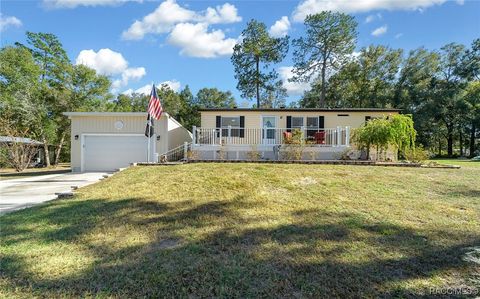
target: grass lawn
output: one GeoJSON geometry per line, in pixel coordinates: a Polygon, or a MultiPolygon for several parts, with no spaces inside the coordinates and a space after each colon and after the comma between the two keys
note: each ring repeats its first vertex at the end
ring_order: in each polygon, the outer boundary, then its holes
{"type": "Polygon", "coordinates": [[[480,163],[446,161],[450,164],[460,164],[462,169],[429,169],[363,166],[276,164],[188,164],[176,166],[144,167],[131,168],[101,182],[81,189],[74,199],[60,200],[0,217],[1,241],[0,297],[141,297],[273,297],[411,297],[432,295],[430,288],[480,288],[480,163]]]}

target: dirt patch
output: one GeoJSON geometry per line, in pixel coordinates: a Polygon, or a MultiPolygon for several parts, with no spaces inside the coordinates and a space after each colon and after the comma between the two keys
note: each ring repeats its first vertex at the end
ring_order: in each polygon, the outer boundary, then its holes
{"type": "Polygon", "coordinates": [[[297,180],[293,183],[296,185],[300,185],[302,186],[316,184],[317,182],[314,178],[310,177],[304,177],[297,180]]]}
{"type": "Polygon", "coordinates": [[[181,242],[181,240],[172,238],[168,238],[166,239],[160,240],[151,246],[151,249],[156,250],[171,249],[177,247],[181,242]]]}

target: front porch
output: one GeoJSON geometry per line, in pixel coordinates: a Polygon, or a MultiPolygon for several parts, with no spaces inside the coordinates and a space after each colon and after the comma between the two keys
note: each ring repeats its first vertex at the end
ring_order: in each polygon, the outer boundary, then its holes
{"type": "MultiPolygon", "coordinates": [[[[231,127],[213,128],[193,127],[193,139],[191,149],[191,160],[268,160],[272,161],[285,160],[334,160],[341,159],[343,154],[350,149],[350,126],[333,128],[310,128],[306,127],[296,128],[274,128],[270,127],[260,128],[239,128],[231,127]]],[[[358,158],[359,153],[355,153],[355,157],[350,158],[358,158]]]]}
{"type": "Polygon", "coordinates": [[[322,128],[310,128],[306,127],[294,128],[274,128],[270,127],[258,128],[240,128],[236,127],[208,128],[198,127],[194,126],[192,131],[193,135],[192,144],[196,146],[209,145],[207,146],[218,145],[222,145],[226,146],[231,145],[268,146],[292,144],[292,138],[296,138],[298,144],[313,147],[350,147],[350,135],[351,131],[350,127],[322,128]]]}

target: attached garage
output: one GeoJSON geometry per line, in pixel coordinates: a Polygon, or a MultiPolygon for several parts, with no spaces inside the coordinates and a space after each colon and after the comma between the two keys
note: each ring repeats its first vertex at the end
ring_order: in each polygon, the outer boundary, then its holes
{"type": "Polygon", "coordinates": [[[153,161],[160,155],[171,149],[181,145],[185,142],[191,142],[191,133],[166,113],[162,114],[161,119],[154,122],[155,128],[155,134],[150,140],[150,148],[148,152],[148,139],[144,134],[146,122],[146,113],[82,112],[69,112],[64,113],[71,121],[71,159],[72,171],[77,172],[113,171],[119,168],[126,167],[135,162],[153,161]],[[149,159],[147,153],[151,153],[149,159]]]}

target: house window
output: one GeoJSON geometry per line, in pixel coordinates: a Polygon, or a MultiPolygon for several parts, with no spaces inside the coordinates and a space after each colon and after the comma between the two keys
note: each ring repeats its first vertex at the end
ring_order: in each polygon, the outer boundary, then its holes
{"type": "Polygon", "coordinates": [[[223,117],[222,115],[221,119],[222,135],[224,136],[228,136],[228,128],[230,125],[231,129],[231,137],[239,137],[240,135],[240,116],[230,117],[223,117]]]}
{"type": "Polygon", "coordinates": [[[310,128],[316,128],[314,129],[318,128],[318,121],[319,121],[318,117],[307,117],[307,127],[310,128]]]}
{"type": "Polygon", "coordinates": [[[319,129],[319,118],[317,117],[307,117],[307,137],[313,137],[315,134],[319,129]]]}
{"type": "Polygon", "coordinates": [[[301,129],[304,125],[304,118],[302,117],[292,117],[291,123],[291,127],[294,129],[301,129]]]}

